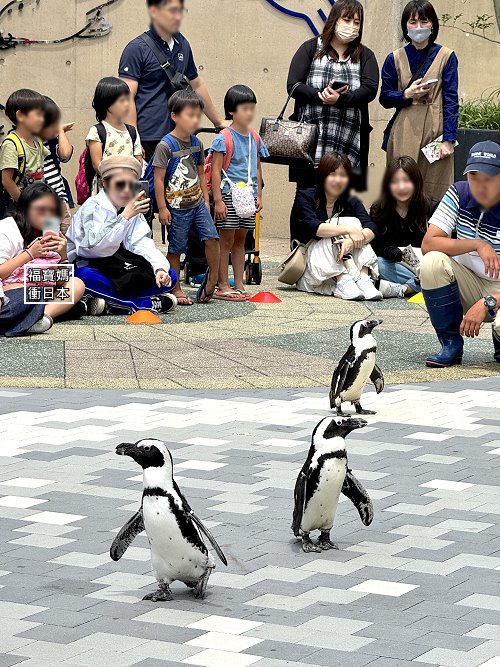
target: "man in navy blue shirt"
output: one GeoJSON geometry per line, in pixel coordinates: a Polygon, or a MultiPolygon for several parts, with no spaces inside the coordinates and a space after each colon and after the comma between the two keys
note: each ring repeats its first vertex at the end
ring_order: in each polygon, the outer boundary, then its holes
{"type": "MultiPolygon", "coordinates": [[[[173,129],[171,120],[168,113],[168,100],[173,91],[169,78],[161,66],[158,58],[143,37],[139,36],[130,42],[125,48],[119,64],[119,75],[129,86],[134,102],[131,106],[128,122],[137,127],[146,155],[146,160],[151,160],[159,140],[173,129]]],[[[224,127],[228,125],[215,108],[206,85],[198,74],[190,45],[184,36],[179,32],[184,11],[184,0],[147,0],[151,22],[150,30],[146,33],[153,42],[163,59],[170,63],[169,72],[173,75],[177,72],[185,76],[193,89],[204,101],[205,113],[215,127],[224,127]]]]}

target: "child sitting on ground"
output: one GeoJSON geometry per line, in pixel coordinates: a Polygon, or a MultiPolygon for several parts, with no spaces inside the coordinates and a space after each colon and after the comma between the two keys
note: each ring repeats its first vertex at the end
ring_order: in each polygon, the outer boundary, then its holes
{"type": "MultiPolygon", "coordinates": [[[[193,91],[185,90],[174,93],[169,99],[169,112],[176,128],[161,140],[153,158],[155,194],[158,206],[160,223],[168,227],[168,237],[169,245],[167,257],[172,268],[179,274],[180,268],[180,255],[188,251],[188,237],[191,226],[196,228],[200,241],[205,242],[205,252],[208,265],[208,271],[198,293],[197,299],[198,303],[208,303],[213,297],[217,281],[219,262],[219,249],[218,234],[210,213],[208,190],[204,175],[204,154],[202,142],[194,136],[200,126],[204,105],[203,101],[193,91]]],[[[183,292],[178,282],[173,293],[176,297],[179,305],[190,306],[193,302],[183,292]]]]}
{"type": "Polygon", "coordinates": [[[65,124],[61,125],[61,111],[57,104],[49,97],[45,96],[46,105],[45,110],[45,123],[40,135],[44,145],[49,151],[44,164],[44,180],[56,193],[63,202],[66,215],[64,223],[61,227],[61,231],[65,233],[69,220],[69,210],[74,207],[70,192],[61,173],[60,163],[68,163],[73,153],[73,147],[65,134],[73,129],[74,123],[65,124]]]}
{"type": "Polygon", "coordinates": [[[14,129],[5,136],[0,149],[0,167],[3,190],[0,196],[0,219],[12,214],[16,208],[16,203],[25,187],[30,184],[44,179],[44,161],[49,153],[38,136],[44,125],[44,115],[46,104],[44,96],[37,92],[29,89],[21,89],[12,93],[6,102],[5,113],[12,123],[14,129]]]}
{"type": "Polygon", "coordinates": [[[262,180],[261,157],[268,157],[269,153],[259,136],[250,126],[254,119],[257,100],[254,92],[245,85],[236,85],[229,89],[225,96],[224,105],[227,120],[232,120],[231,127],[222,131],[215,139],[210,150],[213,154],[212,171],[212,180],[216,222],[220,237],[220,258],[217,299],[232,301],[243,301],[250,298],[244,287],[245,253],[245,242],[248,232],[255,229],[256,215],[262,208],[262,180]],[[231,289],[229,283],[229,256],[233,267],[235,289],[231,289]],[[223,169],[229,152],[231,156],[227,169],[223,169]],[[241,195],[248,201],[241,206],[241,195]]]}
{"type": "Polygon", "coordinates": [[[96,195],[103,185],[97,173],[103,158],[115,156],[126,156],[135,157],[142,165],[142,148],[139,135],[135,127],[125,123],[130,107],[130,89],[124,81],[115,77],[106,77],[98,82],[92,103],[98,123],[90,128],[86,138],[86,142],[89,149],[93,168],[96,172],[91,193],[96,195]]]}

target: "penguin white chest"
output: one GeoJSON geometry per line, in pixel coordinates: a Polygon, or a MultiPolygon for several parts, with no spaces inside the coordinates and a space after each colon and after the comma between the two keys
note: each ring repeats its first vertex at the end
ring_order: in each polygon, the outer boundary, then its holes
{"type": "Polygon", "coordinates": [[[376,352],[368,352],[359,365],[356,375],[353,379],[352,384],[346,388],[341,394],[342,401],[355,401],[359,400],[370,377],[374,369],[376,362],[376,352]]]}
{"type": "Polygon", "coordinates": [[[304,532],[309,532],[313,530],[330,530],[334,523],[338,502],[346,473],[346,459],[331,458],[325,461],[322,467],[317,488],[307,504],[303,515],[301,527],[304,532]]]}
{"type": "Polygon", "coordinates": [[[176,516],[171,510],[168,498],[161,496],[150,496],[143,499],[143,513],[146,533],[150,542],[151,556],[154,573],[158,580],[162,580],[170,583],[175,580],[186,581],[195,581],[204,573],[211,558],[208,554],[204,554],[201,550],[186,539],[183,535],[176,516]]]}

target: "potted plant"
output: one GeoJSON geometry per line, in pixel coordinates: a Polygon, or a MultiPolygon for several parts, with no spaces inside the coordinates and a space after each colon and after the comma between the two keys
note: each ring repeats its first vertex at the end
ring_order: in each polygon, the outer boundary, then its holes
{"type": "Polygon", "coordinates": [[[481,141],[490,140],[500,144],[500,88],[488,95],[477,99],[467,100],[462,99],[459,110],[458,146],[456,146],[454,159],[455,165],[455,176],[457,180],[464,179],[462,175],[466,165],[468,155],[472,146],[481,141]]]}

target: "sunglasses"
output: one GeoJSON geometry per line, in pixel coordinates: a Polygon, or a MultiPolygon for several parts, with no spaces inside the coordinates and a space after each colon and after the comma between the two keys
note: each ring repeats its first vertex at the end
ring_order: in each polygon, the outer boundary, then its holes
{"type": "Polygon", "coordinates": [[[123,191],[127,189],[128,188],[132,190],[133,190],[134,186],[134,184],[138,181],[122,180],[117,180],[112,183],[112,187],[119,191],[123,191]]]}

